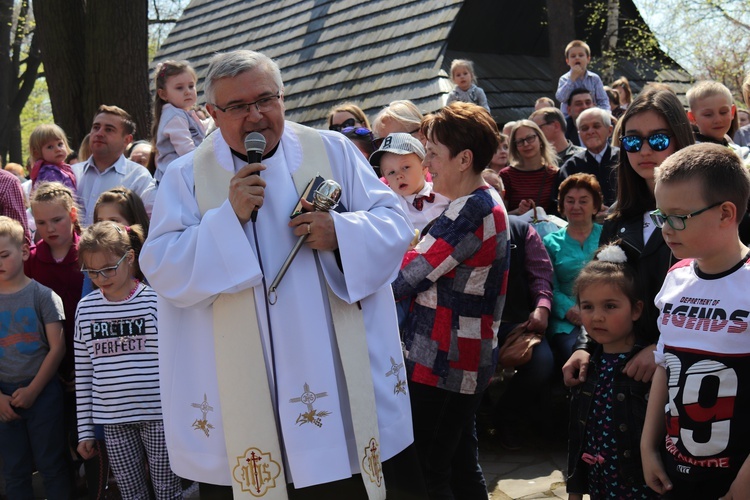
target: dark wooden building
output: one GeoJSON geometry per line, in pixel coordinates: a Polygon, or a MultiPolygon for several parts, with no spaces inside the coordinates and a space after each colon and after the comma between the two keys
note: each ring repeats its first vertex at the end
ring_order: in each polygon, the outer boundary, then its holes
{"type": "MultiPolygon", "coordinates": [[[[288,119],[313,126],[323,126],[330,107],[345,101],[355,102],[372,117],[384,106],[395,99],[410,99],[426,113],[441,108],[453,86],[447,73],[453,58],[473,59],[480,84],[487,94],[493,115],[498,123],[528,117],[536,99],[543,96],[553,97],[560,74],[552,69],[545,0],[194,0],[189,5],[154,59],[187,59],[196,69],[201,80],[205,74],[209,58],[215,53],[238,49],[258,50],[275,59],[281,68],[285,84],[285,100],[288,119]]],[[[636,91],[649,81],[664,81],[683,94],[689,84],[691,76],[661,53],[659,64],[623,58],[613,74],[617,77],[627,75],[636,91]]],[[[602,38],[601,30],[586,28],[585,0],[573,0],[576,38],[602,38]]],[[[632,0],[621,0],[621,17],[641,19],[632,0]]],[[[600,52],[595,43],[590,43],[595,61],[600,52]]],[[[564,59],[564,44],[552,57],[564,59]]]]}

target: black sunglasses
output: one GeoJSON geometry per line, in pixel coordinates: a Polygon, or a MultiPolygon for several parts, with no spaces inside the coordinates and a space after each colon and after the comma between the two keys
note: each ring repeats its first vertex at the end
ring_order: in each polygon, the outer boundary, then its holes
{"type": "Polygon", "coordinates": [[[665,151],[670,146],[671,140],[669,135],[665,133],[656,133],[647,137],[643,137],[635,135],[629,135],[621,138],[621,142],[622,148],[628,153],[639,152],[642,148],[644,141],[648,142],[649,146],[653,151],[658,152],[665,151]]]}
{"type": "Polygon", "coordinates": [[[333,124],[329,126],[329,130],[341,132],[343,128],[353,127],[355,123],[355,118],[351,118],[346,120],[340,124],[333,124]]]}

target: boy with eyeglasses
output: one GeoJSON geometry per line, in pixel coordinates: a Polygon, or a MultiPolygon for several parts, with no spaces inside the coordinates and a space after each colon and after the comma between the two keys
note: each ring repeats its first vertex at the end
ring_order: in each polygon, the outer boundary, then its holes
{"type": "Polygon", "coordinates": [[[658,322],[660,337],[655,354],[657,369],[653,379],[641,445],[644,473],[648,485],[666,498],[738,498],[750,491],[750,427],[744,424],[750,416],[750,310],[746,293],[750,284],[750,250],[740,241],[738,227],[750,197],[750,178],[739,157],[727,148],[714,144],[699,144],[682,149],[663,162],[656,173],[655,194],[657,209],[650,214],[654,223],[661,228],[665,241],[677,258],[684,259],[671,268],[654,302],[660,311],[658,322]]]}
{"type": "Polygon", "coordinates": [[[32,475],[35,467],[42,474],[46,494],[49,499],[69,498],[69,484],[63,416],[63,388],[55,373],[66,351],[63,330],[64,310],[61,298],[50,289],[24,275],[24,262],[29,256],[29,249],[24,238],[24,230],[20,222],[0,215],[0,453],[8,498],[33,498],[32,475]]]}

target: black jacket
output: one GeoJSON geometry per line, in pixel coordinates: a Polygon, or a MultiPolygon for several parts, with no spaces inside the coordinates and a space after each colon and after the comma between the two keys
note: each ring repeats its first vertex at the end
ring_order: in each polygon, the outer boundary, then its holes
{"type": "MultiPolygon", "coordinates": [[[[645,485],[640,458],[640,440],[644,424],[650,383],[638,382],[621,372],[627,362],[644,347],[644,342],[637,342],[628,356],[616,366],[613,390],[612,412],[615,436],[618,453],[618,475],[621,481],[626,481],[634,485],[645,485]]],[[[602,347],[598,345],[591,358],[586,381],[572,389],[570,409],[568,454],[567,487],[568,493],[588,493],[588,464],[581,459],[585,444],[586,423],[589,417],[594,392],[598,383],[599,372],[598,365],[601,359],[602,347]]]]}
{"type": "Polygon", "coordinates": [[[619,159],[619,148],[607,145],[603,155],[601,164],[597,162],[593,155],[587,150],[575,154],[568,159],[560,168],[557,178],[553,198],[557,200],[560,184],[571,175],[579,173],[588,173],[594,175],[597,179],[600,185],[603,196],[603,204],[610,207],[615,201],[617,194],[617,181],[616,170],[619,159]]]}

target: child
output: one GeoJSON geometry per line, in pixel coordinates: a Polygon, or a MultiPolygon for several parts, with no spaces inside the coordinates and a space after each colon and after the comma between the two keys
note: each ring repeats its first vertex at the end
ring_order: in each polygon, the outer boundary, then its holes
{"type": "Polygon", "coordinates": [[[490,109],[484,90],[476,85],[476,77],[472,61],[463,59],[456,59],[451,62],[450,72],[451,74],[451,81],[456,85],[449,95],[446,104],[457,101],[473,103],[483,107],[490,113],[490,109]]]}
{"type": "Polygon", "coordinates": [[[64,383],[72,385],[74,377],[73,339],[75,311],[82,292],[83,277],[80,271],[77,248],[81,229],[78,222],[78,211],[73,192],[67,187],[58,182],[47,182],[42,184],[32,193],[30,206],[37,230],[37,235],[41,238],[30,252],[29,258],[25,264],[25,274],[43,285],[50,288],[62,299],[65,313],[65,328],[66,354],[60,366],[59,372],[64,383]]]}
{"type": "Polygon", "coordinates": [[[740,146],[750,146],[750,111],[743,109],[738,109],[737,112],[739,124],[739,128],[734,135],[733,139],[736,144],[740,146]]]}
{"type": "Polygon", "coordinates": [[[634,323],[641,315],[644,303],[639,299],[633,271],[627,264],[626,254],[618,245],[610,245],[600,250],[593,261],[589,262],[576,279],[575,291],[582,321],[590,337],[598,343],[590,361],[587,381],[573,389],[570,406],[567,491],[571,500],[580,500],[586,492],[593,498],[659,498],[645,483],[640,464],[639,444],[645,414],[649,384],[632,379],[623,373],[624,365],[646,345],[638,336],[634,323]]]}
{"type": "Polygon", "coordinates": [[[697,143],[710,142],[723,145],[732,149],[742,158],[745,163],[750,162],[750,149],[736,145],[728,135],[735,121],[736,108],[733,98],[729,89],[721,83],[713,81],[700,81],[689,89],[686,95],[689,105],[688,116],[691,122],[697,126],[698,131],[695,135],[697,143]]]}
{"type": "Polygon", "coordinates": [[[78,452],[85,458],[90,458],[94,452],[94,424],[103,424],[106,444],[112,468],[124,498],[148,498],[144,452],[148,459],[152,481],[158,499],[182,498],[180,480],[171,470],[166,448],[162,419],[158,373],[158,342],[155,292],[141,282],[143,278],[137,264],[137,254],[145,238],[139,225],[126,228],[112,222],[99,222],[89,227],[81,237],[79,252],[84,265],[82,269],[100,288],[81,300],[76,313],[75,349],[77,406],[79,434],[78,452]]]}
{"type": "Polygon", "coordinates": [[[496,152],[493,156],[488,167],[499,174],[500,171],[508,166],[509,162],[509,138],[507,135],[500,133],[498,137],[499,141],[499,146],[496,152]]]}
{"type": "Polygon", "coordinates": [[[450,202],[446,197],[432,191],[432,183],[425,181],[426,168],[422,165],[425,155],[425,150],[420,141],[408,133],[392,133],[387,136],[378,150],[370,156],[370,163],[375,167],[380,167],[381,173],[393,191],[398,195],[401,205],[415,229],[421,232],[429,222],[441,215],[450,202]]]}
{"type": "Polygon", "coordinates": [[[141,198],[130,189],[123,187],[119,187],[108,190],[100,195],[95,206],[93,218],[95,222],[109,221],[118,223],[124,226],[133,225],[140,225],[147,237],[150,222],[145,207],[141,198]]]}
{"type": "Polygon", "coordinates": [[[71,166],[65,162],[71,151],[64,131],[58,126],[54,124],[44,124],[36,127],[32,132],[29,139],[29,145],[30,159],[33,164],[30,175],[33,190],[40,182],[59,182],[76,193],[76,177],[71,166]]]}
{"type": "Polygon", "coordinates": [[[51,290],[26,276],[23,269],[24,262],[29,256],[29,247],[25,242],[24,229],[20,223],[8,217],[0,216],[0,347],[0,447],[0,454],[8,499],[33,499],[32,476],[33,470],[39,470],[43,478],[47,497],[51,499],[69,499],[69,481],[65,451],[63,416],[63,390],[55,374],[65,353],[62,323],[65,316],[61,299],[51,290]]]}
{"type": "Polygon", "coordinates": [[[588,71],[587,67],[591,60],[590,49],[586,43],[580,40],[573,40],[566,47],[565,52],[566,64],[572,69],[560,77],[556,97],[561,103],[561,109],[565,116],[569,117],[567,103],[573,90],[580,88],[588,89],[599,108],[610,111],[609,100],[600,77],[595,73],[588,71]]]}
{"type": "MultiPolygon", "coordinates": [[[[93,218],[94,222],[108,221],[117,223],[123,226],[127,226],[140,225],[147,237],[150,222],[142,200],[138,195],[128,188],[122,187],[117,187],[101,194],[97,201],[94,211],[93,218]]],[[[82,297],[84,297],[94,290],[92,281],[85,273],[83,276],[83,286],[82,297]]]]}
{"type": "Polygon", "coordinates": [[[632,102],[633,98],[633,94],[628,78],[623,76],[613,82],[611,86],[619,95],[619,104],[622,109],[626,110],[632,102]]]}
{"type": "Polygon", "coordinates": [[[156,170],[154,176],[157,184],[161,179],[167,167],[171,161],[195,149],[205,137],[210,121],[202,122],[193,109],[197,101],[196,81],[197,77],[193,68],[186,61],[165,61],[156,67],[155,86],[156,92],[153,111],[154,123],[152,134],[156,151],[156,170]]]}
{"type": "Polygon", "coordinates": [[[648,485],[667,499],[746,498],[750,488],[750,429],[746,424],[750,415],[750,396],[746,384],[750,378],[750,335],[747,291],[750,286],[750,251],[739,239],[738,226],[750,196],[750,179],[738,156],[725,147],[714,144],[697,144],[673,154],[656,171],[655,194],[657,209],[651,213],[654,223],[661,228],[665,240],[677,258],[684,259],[671,268],[654,302],[661,313],[658,322],[660,336],[655,353],[657,368],[653,378],[641,445],[644,474],[648,485]]]}

